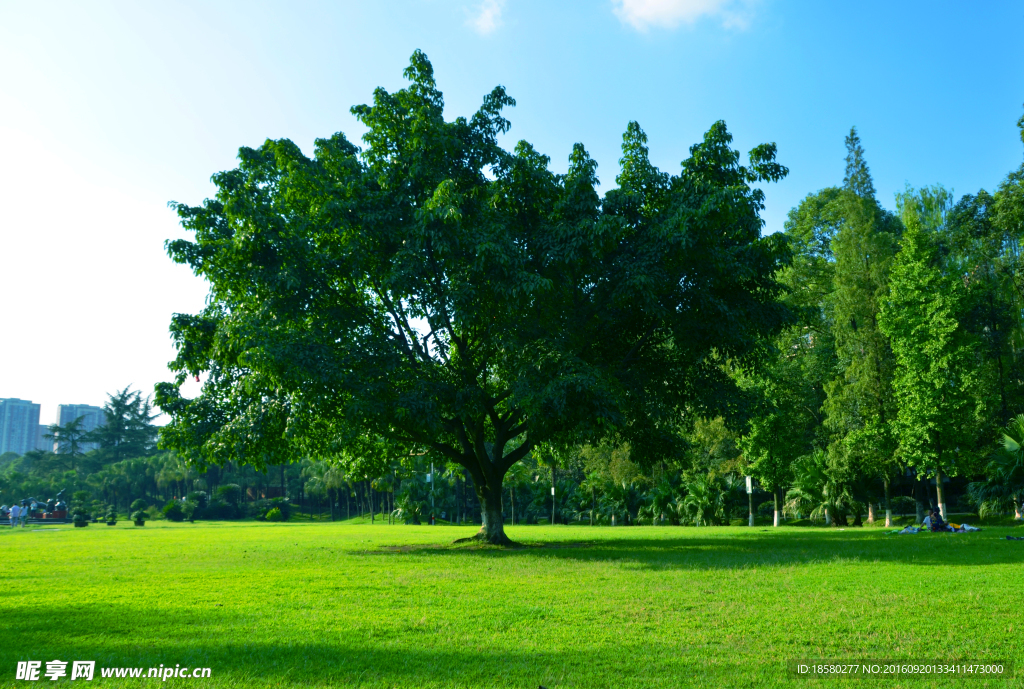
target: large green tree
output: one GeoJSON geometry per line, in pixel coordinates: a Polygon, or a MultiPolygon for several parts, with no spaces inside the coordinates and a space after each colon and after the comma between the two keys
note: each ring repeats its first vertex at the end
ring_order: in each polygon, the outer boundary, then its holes
{"type": "Polygon", "coordinates": [[[127,457],[142,456],[153,448],[157,433],[157,429],[152,422],[158,415],[153,413],[149,398],[143,398],[140,391],[132,391],[130,387],[108,394],[108,400],[103,407],[105,423],[90,433],[86,439],[98,443],[110,460],[116,463],[127,457]]]}
{"type": "Polygon", "coordinates": [[[965,293],[958,319],[965,329],[973,335],[977,343],[979,386],[993,412],[988,419],[983,436],[987,439],[999,436],[999,429],[1010,421],[1013,411],[1022,408],[1022,390],[1017,381],[1024,379],[1024,363],[1018,353],[1021,348],[1021,307],[1024,303],[1017,292],[1016,285],[1021,268],[1017,236],[994,221],[994,198],[983,189],[976,194],[964,195],[947,214],[940,243],[940,251],[946,271],[963,277],[965,293]]]}
{"type": "Polygon", "coordinates": [[[577,143],[564,175],[549,171],[549,159],[523,140],[509,153],[497,141],[510,127],[501,110],[515,103],[500,86],[487,95],[475,116],[444,121],[442,98],[426,56],[416,51],[405,74],[412,84],[394,94],[378,88],[371,103],[351,110],[367,129],[362,151],[340,134],[316,142],[313,159],[285,139],[241,150],[239,168],[213,176],[218,195],[200,206],[174,205],[184,226],[196,239],[169,242],[169,254],[210,282],[210,305],[199,315],[175,315],[171,328],[178,349],[176,382],[158,385],[157,404],[173,418],[161,440],[196,462],[242,461],[260,466],[289,460],[298,447],[313,456],[338,457],[362,437],[422,447],[467,469],[482,507],[481,539],[503,544],[502,481],[508,469],[541,443],[619,436],[643,462],[675,451],[680,412],[715,412],[720,391],[732,386],[722,361],[751,362],[765,336],[775,333],[788,318],[775,276],[789,256],[782,236],[761,237],[763,192],[750,185],[784,177],[772,144],[753,149],[744,167],[723,122],[715,123],[674,176],[660,171],[649,162],[646,136],[635,122],[625,131],[618,187],[599,198],[595,163],[577,143]],[[178,391],[185,378],[207,373],[200,397],[185,400],[178,391]]]}
{"type": "Polygon", "coordinates": [[[937,503],[944,516],[946,511],[943,481],[946,475],[954,475],[961,470],[960,449],[973,445],[972,430],[975,426],[975,403],[976,363],[973,356],[974,341],[957,320],[965,295],[964,278],[944,271],[937,248],[937,235],[924,224],[928,221],[927,203],[918,196],[918,202],[905,198],[901,204],[906,227],[899,252],[892,267],[890,292],[879,313],[879,328],[890,338],[897,365],[893,385],[898,408],[896,426],[900,458],[922,474],[935,478],[937,503]]]}
{"type": "Polygon", "coordinates": [[[85,416],[80,416],[62,425],[54,424],[47,426],[47,433],[43,434],[44,439],[55,441],[55,454],[68,459],[68,468],[73,471],[75,467],[75,462],[83,456],[81,445],[87,441],[88,432],[83,427],[85,416]]]}
{"type": "Polygon", "coordinates": [[[821,389],[813,369],[828,348],[823,347],[799,328],[790,328],[775,340],[776,353],[755,371],[737,376],[740,384],[751,396],[750,416],[745,433],[739,437],[737,444],[742,453],[747,472],[759,481],[761,486],[772,493],[774,502],[774,526],[779,526],[785,493],[792,480],[792,462],[815,446],[816,430],[820,424],[821,389]]]}
{"type": "Polygon", "coordinates": [[[832,482],[849,486],[854,492],[870,499],[862,489],[867,479],[877,477],[883,480],[887,525],[891,525],[890,492],[891,481],[899,474],[894,460],[895,442],[891,426],[896,414],[892,388],[894,359],[887,337],[879,330],[878,313],[889,288],[889,269],[897,248],[901,226],[898,219],[878,204],[870,174],[856,129],[852,128],[846,139],[847,155],[843,190],[832,199],[833,213],[841,219],[831,245],[835,259],[833,288],[825,302],[835,340],[838,374],[827,384],[826,425],[832,436],[829,446],[829,470],[832,482]]]}

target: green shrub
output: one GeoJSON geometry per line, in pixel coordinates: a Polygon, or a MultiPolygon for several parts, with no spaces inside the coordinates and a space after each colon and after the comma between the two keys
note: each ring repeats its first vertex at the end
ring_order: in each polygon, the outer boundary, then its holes
{"type": "Polygon", "coordinates": [[[290,513],[291,507],[286,498],[272,498],[269,502],[270,509],[278,509],[282,515],[281,520],[286,522],[290,517],[290,513]]]}
{"type": "Polygon", "coordinates": [[[162,510],[163,515],[170,521],[179,522],[183,521],[185,518],[185,512],[180,501],[173,499],[167,503],[162,510]]]}
{"type": "Polygon", "coordinates": [[[201,518],[206,519],[234,519],[240,516],[238,508],[234,505],[219,499],[213,499],[204,511],[202,511],[201,518]]]}
{"type": "Polygon", "coordinates": [[[916,514],[916,502],[913,498],[905,496],[898,496],[890,499],[890,508],[895,513],[899,515],[916,514]]]}
{"type": "Polygon", "coordinates": [[[216,492],[218,498],[225,502],[234,506],[237,506],[240,500],[242,492],[241,487],[236,484],[226,484],[218,487],[216,492]]]}
{"type": "Polygon", "coordinates": [[[970,493],[965,493],[951,500],[950,508],[959,513],[977,513],[980,507],[979,503],[970,493]]]}
{"type": "Polygon", "coordinates": [[[278,522],[283,520],[282,511],[277,507],[273,507],[275,508],[270,509],[265,516],[265,519],[268,521],[278,522]]]}
{"type": "Polygon", "coordinates": [[[141,498],[132,502],[130,506],[130,511],[134,512],[142,510],[146,510],[148,506],[146,501],[141,498]]]}
{"type": "Polygon", "coordinates": [[[137,510],[131,514],[131,520],[138,522],[145,522],[148,518],[148,514],[143,510],[137,510]]]}
{"type": "Polygon", "coordinates": [[[264,500],[259,500],[246,503],[243,507],[244,509],[245,516],[254,517],[258,519],[262,518],[270,508],[268,501],[264,500]]]}

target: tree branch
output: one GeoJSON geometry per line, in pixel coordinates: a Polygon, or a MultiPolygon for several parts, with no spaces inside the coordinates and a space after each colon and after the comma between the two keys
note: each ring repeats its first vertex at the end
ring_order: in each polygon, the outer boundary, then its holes
{"type": "MultiPolygon", "coordinates": [[[[439,313],[443,319],[445,327],[452,341],[458,348],[461,355],[468,358],[467,344],[463,338],[458,337],[444,303],[444,298],[438,297],[437,302],[439,313]]],[[[428,261],[434,273],[434,287],[438,295],[443,294],[440,271],[434,256],[432,248],[432,242],[428,239],[425,246],[428,261]]]]}
{"type": "Polygon", "coordinates": [[[431,361],[429,356],[420,345],[414,331],[405,317],[403,312],[401,317],[395,305],[388,297],[385,292],[377,283],[373,281],[374,292],[384,305],[394,321],[399,335],[406,349],[408,355],[413,363],[417,363],[417,355],[420,360],[428,363],[431,361]]]}
{"type": "Polygon", "coordinates": [[[627,353],[619,366],[624,367],[628,364],[635,354],[637,354],[642,346],[647,343],[647,342],[654,333],[656,329],[655,324],[651,324],[645,333],[633,346],[627,353]]]}
{"type": "Polygon", "coordinates": [[[533,449],[535,445],[531,440],[527,439],[524,443],[504,456],[498,464],[495,470],[503,476],[514,464],[522,459],[533,449]]]}

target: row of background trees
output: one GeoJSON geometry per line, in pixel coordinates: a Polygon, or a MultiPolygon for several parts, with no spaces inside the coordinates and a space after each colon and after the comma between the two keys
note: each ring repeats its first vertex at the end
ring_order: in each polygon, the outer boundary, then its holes
{"type": "Polygon", "coordinates": [[[744,382],[759,405],[740,441],[752,473],[778,497],[814,506],[813,513],[845,522],[844,516],[881,504],[889,511],[895,487],[912,486],[919,512],[930,502],[946,513],[950,486],[960,500],[982,512],[1012,510],[1020,517],[1022,401],[1024,276],[1020,250],[1024,221],[1024,166],[1008,175],[993,194],[983,190],[957,198],[940,185],[898,192],[894,212],[879,204],[856,130],[848,138],[844,184],[811,194],[789,215],[785,231],[794,250],[794,260],[781,277],[789,288],[786,299],[801,317],[777,339],[775,361],[744,382]]]}
{"type": "MultiPolygon", "coordinates": [[[[1020,514],[1024,487],[1024,305],[1021,241],[1024,236],[1024,166],[1008,174],[993,193],[983,190],[957,198],[941,184],[897,193],[894,210],[884,209],[877,196],[857,131],[850,129],[843,183],[808,195],[790,214],[783,233],[792,255],[775,276],[786,288],[780,300],[792,316],[756,361],[700,358],[701,376],[730,380],[737,397],[719,405],[723,414],[677,413],[643,407],[658,417],[644,434],[611,434],[601,443],[572,442],[572,435],[550,433],[550,443],[505,438],[504,455],[487,462],[520,457],[488,490],[500,490],[500,518],[513,522],[658,523],[722,524],[770,508],[773,523],[804,516],[835,524],[858,523],[912,507],[919,519],[927,507],[1020,514]],[[749,475],[756,481],[755,498],[746,498],[743,478],[749,475]],[[643,461],[635,461],[635,442],[644,444],[643,461]]],[[[109,395],[106,425],[87,437],[101,448],[82,455],[76,445],[86,439],[73,424],[50,429],[61,451],[0,458],[0,493],[5,501],[71,487],[77,500],[125,506],[141,498],[156,503],[187,499],[190,513],[222,518],[266,514],[273,499],[320,518],[370,514],[414,523],[436,516],[451,522],[477,521],[483,494],[468,470],[474,463],[435,444],[381,439],[306,444],[306,451],[288,451],[287,429],[263,409],[254,432],[274,451],[248,450],[253,465],[197,455],[204,471],[174,452],[157,450],[150,401],[128,389],[109,395]]],[[[165,408],[189,421],[172,429],[171,446],[190,447],[191,437],[223,412],[208,403],[183,401],[165,389],[165,408]]],[[[624,170],[642,170],[640,183],[625,174],[618,180],[629,193],[666,182],[646,161],[645,134],[632,124],[624,139],[624,170]]],[[[219,323],[181,317],[176,336],[208,345],[203,329],[219,323]]],[[[497,410],[492,417],[509,429],[524,412],[497,410]]],[[[704,146],[723,146],[730,140],[723,127],[710,131],[704,146]]],[[[417,351],[426,363],[457,341],[417,351]]],[[[699,145],[688,164],[699,177],[702,151],[699,145]]],[[[222,422],[220,448],[239,424],[222,422]]],[[[725,170],[752,176],[727,156],[725,170]]],[[[490,454],[494,444],[481,435],[480,453],[490,454]]],[[[198,217],[199,210],[182,207],[183,217],[198,217]]],[[[306,432],[319,434],[311,415],[306,432]]],[[[604,205],[626,203],[611,194],[604,205]]],[[[187,368],[200,364],[184,359],[176,365],[187,368]]]]}

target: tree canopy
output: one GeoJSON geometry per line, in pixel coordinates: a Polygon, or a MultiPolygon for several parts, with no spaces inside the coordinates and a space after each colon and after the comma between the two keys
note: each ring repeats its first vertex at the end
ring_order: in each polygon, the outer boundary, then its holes
{"type": "Polygon", "coordinates": [[[574,145],[566,174],[551,172],[548,158],[523,140],[508,152],[498,142],[511,126],[501,113],[515,102],[500,86],[491,91],[473,117],[444,121],[442,97],[425,54],[415,52],[405,73],[410,85],[394,94],[377,88],[372,103],[351,109],[367,129],[362,150],[341,134],[317,141],[312,159],[287,139],[239,150],[239,168],[214,175],[217,195],[199,206],[172,204],[195,241],[170,241],[167,253],[210,283],[210,304],[200,315],[176,315],[170,328],[179,353],[171,366],[177,380],[157,386],[157,404],[172,417],[161,442],[199,463],[234,460],[261,466],[284,461],[295,451],[342,459],[351,446],[387,438],[389,448],[420,446],[468,470],[484,510],[482,538],[504,542],[500,519],[501,480],[510,467],[541,443],[616,436],[630,443],[637,461],[672,452],[681,413],[717,413],[733,399],[723,363],[750,364],[789,317],[775,276],[789,257],[784,236],[761,236],[763,192],[750,185],[784,177],[773,143],[757,146],[744,166],[723,121],[715,123],[674,175],[659,171],[649,161],[646,135],[634,121],[624,133],[617,188],[599,197],[595,163],[580,144],[574,145]],[[186,377],[207,374],[199,397],[185,400],[179,390],[186,377]]]}

